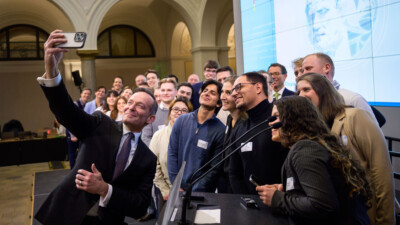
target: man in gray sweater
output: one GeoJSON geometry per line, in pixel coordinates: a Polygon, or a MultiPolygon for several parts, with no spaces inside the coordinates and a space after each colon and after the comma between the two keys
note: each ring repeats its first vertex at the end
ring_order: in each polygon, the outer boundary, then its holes
{"type": "Polygon", "coordinates": [[[148,146],[149,146],[152,137],[155,132],[160,129],[164,127],[167,123],[167,119],[169,110],[169,106],[171,102],[175,99],[177,92],[177,84],[174,79],[168,78],[163,78],[159,83],[160,90],[161,94],[161,103],[160,103],[156,114],[156,118],[154,122],[153,123],[146,126],[142,131],[142,139],[144,143],[148,146]]]}

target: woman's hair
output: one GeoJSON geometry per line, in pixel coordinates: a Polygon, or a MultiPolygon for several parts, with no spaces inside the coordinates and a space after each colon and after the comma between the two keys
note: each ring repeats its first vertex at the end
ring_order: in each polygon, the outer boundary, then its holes
{"type": "MultiPolygon", "coordinates": [[[[238,79],[238,76],[229,76],[231,77],[227,77],[223,82],[224,83],[230,83],[232,86],[233,89],[234,82],[238,79]]],[[[246,111],[238,109],[236,110],[239,110],[239,119],[244,120],[248,118],[248,116],[246,112],[246,111]]]]}
{"type": "Polygon", "coordinates": [[[167,118],[165,123],[168,124],[168,121],[170,120],[170,116],[173,106],[174,108],[175,103],[180,102],[184,103],[187,107],[189,112],[192,112],[193,111],[193,107],[190,101],[187,99],[183,97],[178,97],[172,101],[169,106],[169,110],[167,118]]]}
{"type": "Polygon", "coordinates": [[[114,120],[116,120],[118,116],[118,112],[119,114],[117,106],[118,105],[118,101],[121,99],[127,103],[127,99],[123,96],[119,96],[116,100],[115,105],[113,109],[110,114],[110,117],[114,120]]]}
{"type": "Polygon", "coordinates": [[[355,194],[361,194],[367,197],[368,200],[371,195],[371,191],[366,176],[365,171],[360,167],[359,163],[353,160],[349,154],[349,150],[342,146],[340,144],[336,136],[332,135],[321,115],[311,101],[306,98],[297,96],[289,96],[276,101],[276,106],[279,113],[279,117],[282,124],[280,137],[282,145],[287,146],[292,146],[298,141],[305,139],[316,141],[328,150],[332,158],[331,163],[332,167],[339,169],[341,171],[346,182],[351,188],[349,194],[351,198],[355,194]]]}
{"type": "Polygon", "coordinates": [[[315,73],[307,73],[302,76],[297,78],[297,83],[303,80],[308,82],[311,86],[318,96],[319,100],[319,104],[318,108],[324,119],[327,124],[332,124],[335,117],[339,114],[344,112],[345,108],[344,100],[342,96],[337,91],[333,86],[329,80],[323,75],[315,73]]]}
{"type": "Polygon", "coordinates": [[[106,93],[104,104],[102,106],[102,110],[105,112],[110,111],[110,107],[107,102],[107,98],[111,96],[112,95],[116,97],[120,96],[119,95],[117,91],[113,90],[111,90],[107,91],[107,95],[106,93]]]}

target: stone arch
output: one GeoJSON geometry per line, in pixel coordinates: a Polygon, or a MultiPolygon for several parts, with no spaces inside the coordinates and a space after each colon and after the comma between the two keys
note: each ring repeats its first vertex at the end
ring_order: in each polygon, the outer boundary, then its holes
{"type": "Polygon", "coordinates": [[[2,0],[2,10],[3,12],[0,16],[0,29],[11,25],[18,24],[27,24],[39,27],[49,33],[56,29],[62,29],[68,31],[74,30],[73,25],[69,19],[63,11],[55,5],[49,1],[39,0],[35,1],[25,0],[16,1],[10,0],[2,0]],[[26,7],[27,4],[30,7],[26,7]]]}
{"type": "Polygon", "coordinates": [[[191,50],[192,46],[191,36],[187,26],[184,22],[178,22],[175,26],[172,34],[171,43],[171,72],[178,76],[180,80],[187,80],[187,77],[191,74],[193,70],[192,57],[190,50],[191,50]]]}
{"type": "Polygon", "coordinates": [[[171,56],[191,56],[190,50],[191,48],[191,37],[188,28],[184,22],[180,22],[178,23],[177,23],[172,34],[171,47],[171,56]]]}

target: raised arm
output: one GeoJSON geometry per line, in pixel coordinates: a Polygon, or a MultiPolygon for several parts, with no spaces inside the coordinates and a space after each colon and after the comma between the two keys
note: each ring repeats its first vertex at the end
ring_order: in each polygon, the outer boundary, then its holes
{"type": "Polygon", "coordinates": [[[51,110],[55,115],[57,120],[79,139],[81,140],[90,134],[91,129],[98,123],[99,117],[91,116],[87,114],[74,104],[66,89],[64,84],[61,79],[58,68],[58,65],[62,58],[63,53],[68,51],[65,49],[54,47],[54,43],[66,42],[63,34],[60,34],[61,30],[56,30],[51,33],[48,39],[45,43],[45,55],[44,59],[45,67],[45,74],[37,79],[41,85],[49,104],[51,110]]]}

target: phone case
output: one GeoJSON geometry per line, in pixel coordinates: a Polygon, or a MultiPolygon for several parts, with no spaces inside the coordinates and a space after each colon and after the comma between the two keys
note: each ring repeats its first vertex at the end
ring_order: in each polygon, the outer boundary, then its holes
{"type": "Polygon", "coordinates": [[[63,32],[64,35],[67,40],[67,42],[56,45],[56,47],[63,48],[81,48],[84,46],[86,39],[86,33],[84,32],[63,32]]]}

